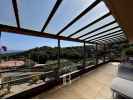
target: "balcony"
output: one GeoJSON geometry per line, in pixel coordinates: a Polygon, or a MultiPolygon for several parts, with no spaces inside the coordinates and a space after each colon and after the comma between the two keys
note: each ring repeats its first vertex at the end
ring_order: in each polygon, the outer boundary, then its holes
{"type": "Polygon", "coordinates": [[[133,32],[125,30],[127,28],[121,26],[118,19],[113,15],[112,10],[107,4],[113,1],[99,0],[72,0],[68,2],[68,0],[54,0],[50,2],[47,0],[34,1],[30,0],[1,0],[0,3],[0,70],[0,98],[52,98],[56,99],[63,98],[78,98],[112,98],[112,94],[111,87],[112,79],[116,77],[118,65],[121,60],[123,50],[129,47],[129,40],[126,32],[133,32]],[[18,52],[13,52],[13,51],[21,50],[18,52]],[[7,5],[8,7],[4,9],[7,5]]]}
{"type": "Polygon", "coordinates": [[[76,78],[77,79],[72,80],[72,82],[71,84],[67,83],[67,85],[59,85],[54,88],[49,90],[34,97],[32,98],[37,99],[43,99],[41,98],[50,99],[102,99],[111,99],[112,97],[111,85],[112,79],[114,79],[116,76],[118,65],[120,63],[116,62],[111,62],[104,65],[102,65],[96,69],[81,76],[76,78]]]}

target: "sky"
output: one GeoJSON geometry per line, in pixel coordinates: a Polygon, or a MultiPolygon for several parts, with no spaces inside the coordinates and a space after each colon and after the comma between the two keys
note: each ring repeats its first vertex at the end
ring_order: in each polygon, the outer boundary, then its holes
{"type": "MultiPolygon", "coordinates": [[[[15,34],[8,33],[4,33],[2,32],[1,44],[7,46],[8,49],[11,50],[26,50],[37,47],[46,46],[56,47],[58,42],[56,39],[52,39],[46,38],[38,37],[23,35],[16,34],[14,33],[15,34]]],[[[78,42],[76,42],[64,41],[62,39],[61,44],[62,48],[63,47],[75,46],[84,45],[78,42]]]]}
{"type": "MultiPolygon", "coordinates": [[[[17,0],[18,8],[19,13],[20,25],[22,28],[31,29],[36,31],[40,31],[42,28],[50,12],[56,1],[57,0],[17,0]]],[[[63,0],[59,8],[47,27],[45,31],[46,32],[53,34],[59,33],[58,32],[81,12],[95,1],[96,0],[63,0]]],[[[54,47],[57,46],[57,40],[52,39],[44,38],[29,36],[14,34],[10,33],[2,32],[1,41],[0,41],[2,45],[6,45],[10,50],[25,50],[36,47],[46,46],[50,46],[54,47]]],[[[108,12],[110,12],[109,11],[106,6],[103,2],[101,2],[94,8],[79,20],[75,23],[69,28],[60,35],[62,35],[67,36],[84,26],[102,16],[108,12]]],[[[0,0],[0,24],[3,24],[12,26],[16,26],[16,22],[12,6],[12,0],[0,0]]],[[[105,24],[107,20],[111,20],[114,18],[110,17],[105,21],[101,22],[86,29],[78,35],[81,35],[85,33],[94,29],[100,25],[104,25],[105,24]]],[[[61,41],[61,46],[65,47],[67,46],[71,46],[82,45],[81,43],[77,42],[75,42],[61,41]]]]}

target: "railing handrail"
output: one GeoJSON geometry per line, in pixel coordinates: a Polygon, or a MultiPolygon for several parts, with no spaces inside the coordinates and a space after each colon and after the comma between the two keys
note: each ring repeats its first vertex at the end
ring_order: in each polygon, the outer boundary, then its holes
{"type": "MultiPolygon", "coordinates": [[[[0,84],[0,85],[7,84],[14,82],[19,81],[23,79],[31,78],[32,77],[38,75],[42,75],[42,73],[40,74],[39,73],[37,74],[26,77],[21,78],[9,81],[1,83],[0,84]]],[[[49,72],[45,72],[44,75],[54,72],[52,71],[47,71],[49,72]]]]}
{"type": "MultiPolygon", "coordinates": [[[[13,69],[11,69],[4,71],[0,71],[0,73],[10,72],[15,71],[17,71],[21,69],[11,68],[13,69]]],[[[57,64],[57,62],[53,62],[55,63],[44,64],[43,66],[48,66],[57,64]]],[[[22,71],[24,69],[32,69],[30,68],[21,68],[22,71]]],[[[68,62],[66,61],[62,61],[66,63],[68,62]]]]}
{"type": "MultiPolygon", "coordinates": [[[[7,81],[7,82],[0,83],[0,85],[3,85],[3,84],[8,84],[8,83],[16,82],[16,81],[19,81],[23,79],[27,79],[27,78],[30,78],[36,75],[42,75],[42,73],[41,74],[38,73],[39,74],[32,75],[27,77],[23,77],[23,78],[15,79],[15,80],[7,81]]],[[[53,72],[53,70],[51,70],[47,72],[44,72],[44,75],[48,74],[53,72]]],[[[81,64],[76,64],[76,65],[69,65],[69,66],[76,67],[76,66],[80,66],[81,64]]],[[[79,70],[71,71],[72,72],[66,73],[66,74],[72,74],[73,72],[75,72],[75,71],[79,71],[79,70]]],[[[52,65],[56,63],[48,64],[48,65],[52,65]]],[[[63,75],[59,76],[62,77],[63,75]]],[[[66,61],[67,62],[67,61],[66,61]]],[[[65,75],[65,74],[64,74],[65,75]]]]}

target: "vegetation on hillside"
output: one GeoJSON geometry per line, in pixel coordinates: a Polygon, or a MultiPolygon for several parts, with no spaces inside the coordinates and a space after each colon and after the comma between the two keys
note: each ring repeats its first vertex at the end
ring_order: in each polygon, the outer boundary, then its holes
{"type": "MultiPolygon", "coordinates": [[[[57,47],[53,47],[43,46],[44,47],[39,47],[31,49],[30,50],[19,53],[17,53],[1,55],[1,58],[6,59],[7,55],[9,59],[10,58],[15,58],[24,57],[30,59],[31,59],[36,62],[41,63],[39,64],[43,63],[43,64],[50,60],[57,60],[58,54],[58,49],[57,47]]],[[[68,59],[74,61],[78,61],[78,60],[83,58],[83,47],[81,46],[76,46],[74,47],[67,47],[61,48],[61,53],[60,58],[63,59],[68,59]]],[[[93,56],[91,52],[94,52],[94,47],[92,46],[87,46],[86,49],[87,52],[90,52],[85,54],[87,54],[86,56],[91,58],[93,56]]]]}

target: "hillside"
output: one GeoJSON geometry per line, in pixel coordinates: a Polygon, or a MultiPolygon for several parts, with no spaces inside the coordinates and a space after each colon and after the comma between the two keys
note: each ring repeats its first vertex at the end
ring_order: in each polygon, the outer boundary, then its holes
{"type": "MultiPolygon", "coordinates": [[[[7,55],[10,58],[15,58],[24,57],[29,58],[36,62],[41,63],[45,63],[49,60],[57,60],[58,54],[58,49],[57,47],[53,47],[43,46],[44,47],[39,47],[28,50],[23,52],[19,52],[15,53],[16,52],[5,54],[6,55],[1,55],[1,58],[6,59],[7,55]]],[[[72,60],[77,59],[77,60],[82,58],[83,51],[83,47],[79,46],[76,46],[72,47],[67,47],[61,48],[61,53],[60,57],[63,59],[68,59],[72,60]]],[[[86,51],[86,56],[90,57],[92,56],[91,52],[94,52],[94,48],[91,46],[87,46],[86,49],[87,52],[86,51]],[[87,53],[88,51],[90,53],[87,53]]]]}

